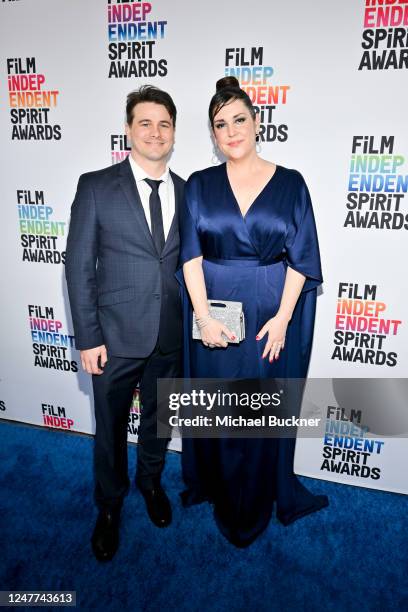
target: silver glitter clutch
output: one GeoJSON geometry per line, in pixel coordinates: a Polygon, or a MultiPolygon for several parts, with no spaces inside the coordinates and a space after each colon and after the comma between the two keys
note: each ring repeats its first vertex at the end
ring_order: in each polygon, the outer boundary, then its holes
{"type": "MultiPolygon", "coordinates": [[[[223,333],[222,335],[223,339],[230,343],[238,343],[245,339],[245,321],[242,302],[214,300],[208,300],[209,313],[211,317],[220,321],[235,335],[236,340],[229,340],[223,333]]],[[[193,315],[192,338],[201,341],[201,335],[194,312],[193,315]]]]}

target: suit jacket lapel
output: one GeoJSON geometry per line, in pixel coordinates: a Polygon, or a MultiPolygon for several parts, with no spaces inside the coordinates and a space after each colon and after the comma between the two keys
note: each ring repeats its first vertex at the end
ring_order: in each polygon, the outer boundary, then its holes
{"type": "Polygon", "coordinates": [[[174,187],[175,203],[175,212],[164,247],[163,252],[164,254],[171,246],[171,244],[178,234],[178,215],[179,207],[181,203],[182,191],[182,187],[180,181],[175,177],[174,173],[170,170],[174,187]]]}
{"type": "Polygon", "coordinates": [[[149,227],[145,215],[136,184],[129,160],[127,157],[126,160],[118,164],[119,174],[119,182],[132,212],[136,217],[147,243],[150,247],[153,253],[157,254],[149,227]]]}

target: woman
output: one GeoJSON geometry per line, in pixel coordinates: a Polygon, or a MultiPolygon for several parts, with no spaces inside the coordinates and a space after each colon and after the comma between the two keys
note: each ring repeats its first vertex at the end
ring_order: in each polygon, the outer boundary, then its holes
{"type": "MultiPolygon", "coordinates": [[[[217,82],[217,90],[210,103],[209,116],[215,142],[227,163],[192,174],[187,183],[184,209],[180,211],[181,250],[180,257],[184,278],[185,376],[207,378],[302,378],[306,376],[312,340],[317,287],[322,281],[318,244],[311,202],[305,182],[299,173],[263,160],[257,155],[256,146],[260,123],[249,98],[234,77],[227,77],[217,82]],[[238,344],[226,342],[233,339],[231,331],[209,315],[207,298],[243,302],[247,337],[238,344]],[[200,329],[201,341],[191,339],[192,309],[196,315],[200,329]]],[[[183,475],[188,488],[182,497],[186,506],[207,500],[214,504],[214,516],[220,530],[234,545],[248,546],[268,524],[275,500],[277,505],[277,517],[285,525],[328,504],[326,496],[315,496],[305,489],[293,473],[294,439],[183,439],[183,475]]]]}

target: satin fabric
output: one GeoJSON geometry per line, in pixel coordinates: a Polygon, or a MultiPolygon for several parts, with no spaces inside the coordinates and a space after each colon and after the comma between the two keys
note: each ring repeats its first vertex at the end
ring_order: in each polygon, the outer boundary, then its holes
{"type": "MultiPolygon", "coordinates": [[[[184,205],[180,208],[180,266],[177,276],[182,288],[184,325],[184,377],[217,378],[271,378],[275,377],[306,378],[313,335],[317,287],[322,281],[319,248],[310,196],[302,175],[278,165],[273,176],[243,217],[230,185],[225,164],[192,174],[186,185],[184,205]],[[182,265],[188,260],[203,255],[203,268],[208,298],[243,302],[246,326],[246,338],[238,345],[231,344],[225,349],[209,348],[191,338],[192,308],[183,280],[182,265]],[[287,331],[285,347],[278,360],[271,363],[261,355],[267,338],[257,342],[256,336],[266,321],[275,315],[280,303],[288,265],[307,277],[287,331]]],[[[328,504],[326,496],[313,496],[293,474],[294,439],[183,439],[182,467],[187,490],[182,494],[183,503],[187,506],[207,500],[214,504],[214,515],[219,529],[228,540],[240,547],[249,545],[268,525],[275,501],[277,518],[285,525],[328,504]]]]}

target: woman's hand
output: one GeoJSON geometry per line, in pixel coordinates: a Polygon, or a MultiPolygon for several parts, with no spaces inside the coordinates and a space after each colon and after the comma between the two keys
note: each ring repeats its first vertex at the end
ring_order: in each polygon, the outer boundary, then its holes
{"type": "Polygon", "coordinates": [[[204,345],[210,348],[219,347],[228,347],[228,343],[222,336],[222,332],[226,336],[231,340],[235,340],[234,334],[223,324],[219,321],[213,318],[209,318],[208,322],[200,329],[201,339],[204,345]]]}
{"type": "Polygon", "coordinates": [[[261,340],[268,332],[268,338],[262,356],[263,359],[269,355],[269,361],[271,362],[275,359],[279,358],[280,351],[284,348],[286,331],[289,320],[282,315],[277,314],[269,320],[267,322],[261,329],[256,337],[257,340],[261,340]]]}

